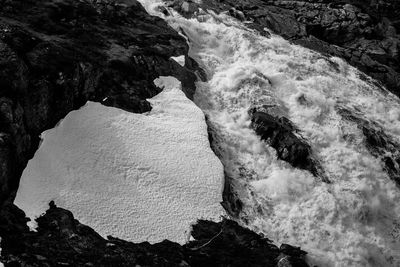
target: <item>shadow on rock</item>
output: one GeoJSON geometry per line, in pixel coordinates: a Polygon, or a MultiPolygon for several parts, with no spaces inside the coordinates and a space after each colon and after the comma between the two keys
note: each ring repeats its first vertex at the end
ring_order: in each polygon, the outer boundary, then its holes
{"type": "Polygon", "coordinates": [[[266,238],[238,225],[235,221],[225,219],[219,223],[201,220],[193,226],[192,235],[194,240],[183,246],[167,240],[154,244],[146,242],[136,244],[112,237],[105,239],[99,235],[91,228],[77,221],[70,211],[58,207],[51,201],[50,207],[44,215],[37,219],[38,228],[36,232],[31,232],[27,229],[25,216],[23,212],[13,205],[9,205],[1,210],[0,230],[2,253],[0,259],[7,266],[143,266],[266,266],[308,266],[304,260],[306,253],[299,248],[284,244],[279,248],[266,238]]]}

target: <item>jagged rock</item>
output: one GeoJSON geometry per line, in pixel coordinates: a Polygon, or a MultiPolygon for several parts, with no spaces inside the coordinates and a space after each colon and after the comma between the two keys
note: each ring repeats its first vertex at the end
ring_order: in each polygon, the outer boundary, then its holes
{"type": "Polygon", "coordinates": [[[343,119],[356,123],[358,128],[361,130],[365,138],[366,147],[370,152],[371,154],[382,161],[385,170],[388,174],[391,179],[400,187],[400,144],[384,132],[382,128],[376,123],[372,123],[358,115],[357,116],[355,112],[345,108],[346,107],[336,106],[339,115],[341,115],[343,119]]]}
{"type": "Polygon", "coordinates": [[[174,0],[169,3],[169,7],[171,7],[178,11],[179,13],[188,18],[190,18],[194,14],[199,11],[199,9],[200,5],[194,1],[190,0],[174,0]]]}
{"type": "MultiPolygon", "coordinates": [[[[179,266],[184,258],[183,253],[183,249],[179,244],[167,241],[152,245],[146,242],[137,244],[110,237],[107,241],[99,235],[91,228],[78,222],[69,211],[59,208],[52,204],[44,216],[37,219],[38,227],[36,232],[29,232],[29,230],[24,228],[19,230],[13,229],[5,232],[4,228],[12,226],[0,224],[0,234],[2,237],[2,257],[1,261],[7,266],[121,266],[179,266]]],[[[7,216],[19,219],[12,222],[24,222],[24,214],[14,206],[12,208],[14,213],[7,213],[7,215],[4,210],[2,216],[7,216]]]]}
{"type": "MultiPolygon", "coordinates": [[[[236,180],[231,177],[225,171],[224,176],[224,189],[222,195],[223,200],[221,204],[231,217],[238,218],[243,207],[243,203],[239,197],[236,192],[243,186],[236,181],[236,180]]],[[[219,133],[206,115],[206,120],[209,140],[211,148],[218,157],[222,157],[219,145],[222,141],[221,137],[217,134],[219,133]]]]}
{"type": "Polygon", "coordinates": [[[225,174],[224,184],[223,197],[223,201],[221,204],[228,213],[228,214],[234,218],[238,218],[243,208],[243,203],[239,197],[236,192],[241,185],[239,184],[232,178],[226,173],[225,174]]]}
{"type": "Polygon", "coordinates": [[[80,107],[88,100],[100,102],[134,112],[148,112],[152,106],[145,100],[159,93],[160,89],[153,84],[153,80],[161,75],[173,75],[182,81],[183,89],[189,98],[193,97],[196,76],[193,71],[181,66],[169,57],[183,55],[187,57],[188,47],[185,40],[160,18],[148,15],[142,6],[135,0],[94,1],[88,0],[67,0],[63,1],[49,0],[36,1],[30,0],[0,0],[0,190],[0,204],[16,190],[22,171],[38,147],[40,133],[52,127],[69,112],[80,107]]]}
{"type": "Polygon", "coordinates": [[[243,12],[239,10],[234,9],[236,8],[232,8],[230,9],[229,10],[229,14],[239,20],[243,21],[245,20],[245,16],[243,12]]]}
{"type": "MultiPolygon", "coordinates": [[[[330,182],[324,175],[321,168],[316,160],[312,156],[312,151],[310,145],[297,133],[298,131],[291,121],[283,116],[276,116],[272,114],[268,114],[267,112],[258,110],[257,108],[252,108],[249,113],[251,115],[252,127],[261,138],[263,140],[267,141],[277,152],[278,158],[289,163],[294,167],[310,171],[314,176],[319,177],[325,182],[330,182]]],[[[263,110],[268,110],[268,108],[264,108],[263,110]]]]}
{"type": "Polygon", "coordinates": [[[23,212],[11,204],[1,211],[2,218],[7,218],[0,221],[0,236],[2,236],[2,254],[0,259],[7,266],[160,266],[295,266],[308,266],[304,260],[305,252],[298,248],[283,244],[280,249],[271,243],[271,241],[247,229],[240,226],[235,222],[225,219],[221,222],[217,223],[201,220],[194,226],[191,234],[195,240],[183,246],[166,240],[152,245],[147,242],[137,244],[112,237],[105,239],[98,235],[94,230],[74,219],[72,213],[64,209],[57,207],[54,203],[50,203],[50,208],[43,216],[37,219],[38,227],[36,232],[30,232],[25,225],[26,220],[23,212]],[[283,258],[290,261],[291,265],[281,265],[283,258]]]}
{"type": "MultiPolygon", "coordinates": [[[[245,228],[239,226],[236,222],[229,220],[224,220],[220,223],[216,223],[208,221],[200,220],[193,227],[192,235],[196,240],[186,245],[188,256],[191,260],[191,266],[282,266],[278,264],[282,257],[292,257],[291,266],[308,266],[303,259],[306,253],[304,251],[296,255],[287,248],[282,250],[271,243],[271,241],[245,228]]],[[[291,247],[295,250],[299,248],[291,247]]]]}

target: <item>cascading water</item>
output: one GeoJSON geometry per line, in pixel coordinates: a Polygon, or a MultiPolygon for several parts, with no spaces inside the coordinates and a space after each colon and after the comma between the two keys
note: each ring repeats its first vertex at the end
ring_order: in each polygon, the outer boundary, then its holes
{"type": "Polygon", "coordinates": [[[175,29],[184,33],[188,40],[191,55],[207,73],[208,82],[198,82],[195,102],[206,114],[218,137],[216,148],[227,174],[239,185],[236,192],[244,205],[239,219],[242,224],[265,235],[278,243],[296,244],[309,252],[309,263],[325,266],[400,266],[400,190],[384,170],[383,162],[368,151],[363,133],[356,123],[343,117],[338,110],[344,109],[379,127],[393,140],[400,143],[400,102],[397,97],[374,85],[372,80],[362,79],[362,74],[338,58],[328,58],[291,43],[276,35],[267,38],[249,29],[242,23],[224,14],[217,15],[211,12],[204,12],[191,19],[185,19],[171,9],[172,16],[165,16],[157,9],[163,2],[141,0],[149,13],[162,17],[175,29]],[[311,145],[313,152],[331,183],[324,183],[307,171],[294,168],[287,163],[276,158],[276,151],[260,139],[250,127],[249,108],[260,105],[274,106],[277,113],[291,120],[299,130],[303,138],[311,145]]]}

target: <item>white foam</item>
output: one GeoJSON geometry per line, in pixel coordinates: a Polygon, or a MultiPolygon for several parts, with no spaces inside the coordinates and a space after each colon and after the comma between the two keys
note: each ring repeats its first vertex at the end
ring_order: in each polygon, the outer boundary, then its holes
{"type": "Polygon", "coordinates": [[[373,157],[366,149],[362,134],[355,124],[342,119],[334,107],[339,104],[357,112],[370,121],[378,122],[387,134],[400,141],[399,99],[369,82],[360,79],[358,71],[338,58],[326,58],[319,54],[292,44],[277,35],[264,38],[237,21],[225,15],[204,14],[198,19],[186,19],[171,11],[174,16],[165,18],[173,28],[184,31],[189,40],[190,54],[206,71],[210,80],[198,83],[195,101],[208,115],[220,138],[217,148],[225,167],[226,172],[245,187],[239,194],[245,203],[243,215],[251,228],[264,233],[279,244],[283,242],[301,246],[310,253],[310,263],[325,266],[400,266],[399,224],[400,220],[400,192],[382,168],[381,162],[373,157]],[[276,152],[261,141],[249,127],[250,121],[246,111],[250,106],[262,104],[277,105],[277,110],[294,122],[311,146],[332,184],[323,184],[307,172],[294,169],[286,163],[276,159],[276,152]],[[302,96],[307,103],[298,100],[302,96]],[[344,135],[353,137],[345,140],[344,135]]]}
{"type": "Polygon", "coordinates": [[[200,109],[187,99],[179,87],[179,82],[173,77],[161,77],[154,82],[164,89],[160,94],[149,100],[154,108],[149,114],[134,114],[115,108],[103,106],[97,103],[89,102],[81,109],[70,113],[56,128],[47,131],[42,134],[43,142],[23,173],[15,204],[25,211],[28,217],[35,218],[47,210],[49,201],[54,200],[57,205],[72,211],[79,221],[92,227],[103,236],[111,235],[136,242],[143,241],[157,242],[166,239],[182,243],[187,240],[191,224],[202,217],[218,221],[224,213],[219,204],[222,200],[223,170],[221,163],[210,149],[204,115],[200,109]]]}

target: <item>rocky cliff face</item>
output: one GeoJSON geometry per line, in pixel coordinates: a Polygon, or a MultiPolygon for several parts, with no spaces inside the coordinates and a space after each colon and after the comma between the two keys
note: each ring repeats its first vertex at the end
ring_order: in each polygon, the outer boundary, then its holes
{"type": "Polygon", "coordinates": [[[306,253],[298,248],[285,244],[279,248],[272,244],[270,240],[239,226],[236,222],[225,220],[219,223],[200,221],[194,226],[192,233],[194,240],[183,246],[167,240],[153,245],[146,242],[137,244],[114,238],[109,236],[107,240],[98,235],[93,229],[78,222],[69,211],[56,207],[54,203],[50,203],[50,208],[43,216],[37,219],[38,225],[37,232],[30,232],[26,227],[24,214],[14,206],[7,206],[0,214],[0,234],[2,238],[2,255],[1,260],[8,266],[165,266],[282,266],[309,266],[302,260],[306,253]]]}
{"type": "Polygon", "coordinates": [[[187,96],[191,97],[194,91],[195,74],[169,58],[173,56],[187,55],[188,47],[185,40],[167,25],[162,19],[148,15],[141,5],[136,1],[68,1],[47,0],[43,1],[0,1],[0,163],[0,203],[10,196],[17,188],[20,176],[28,161],[33,155],[39,145],[39,136],[43,131],[52,127],[69,112],[80,107],[88,100],[100,102],[134,112],[145,112],[151,109],[150,104],[145,100],[159,93],[160,89],[153,84],[153,80],[161,75],[173,75],[181,80],[187,96]]]}

